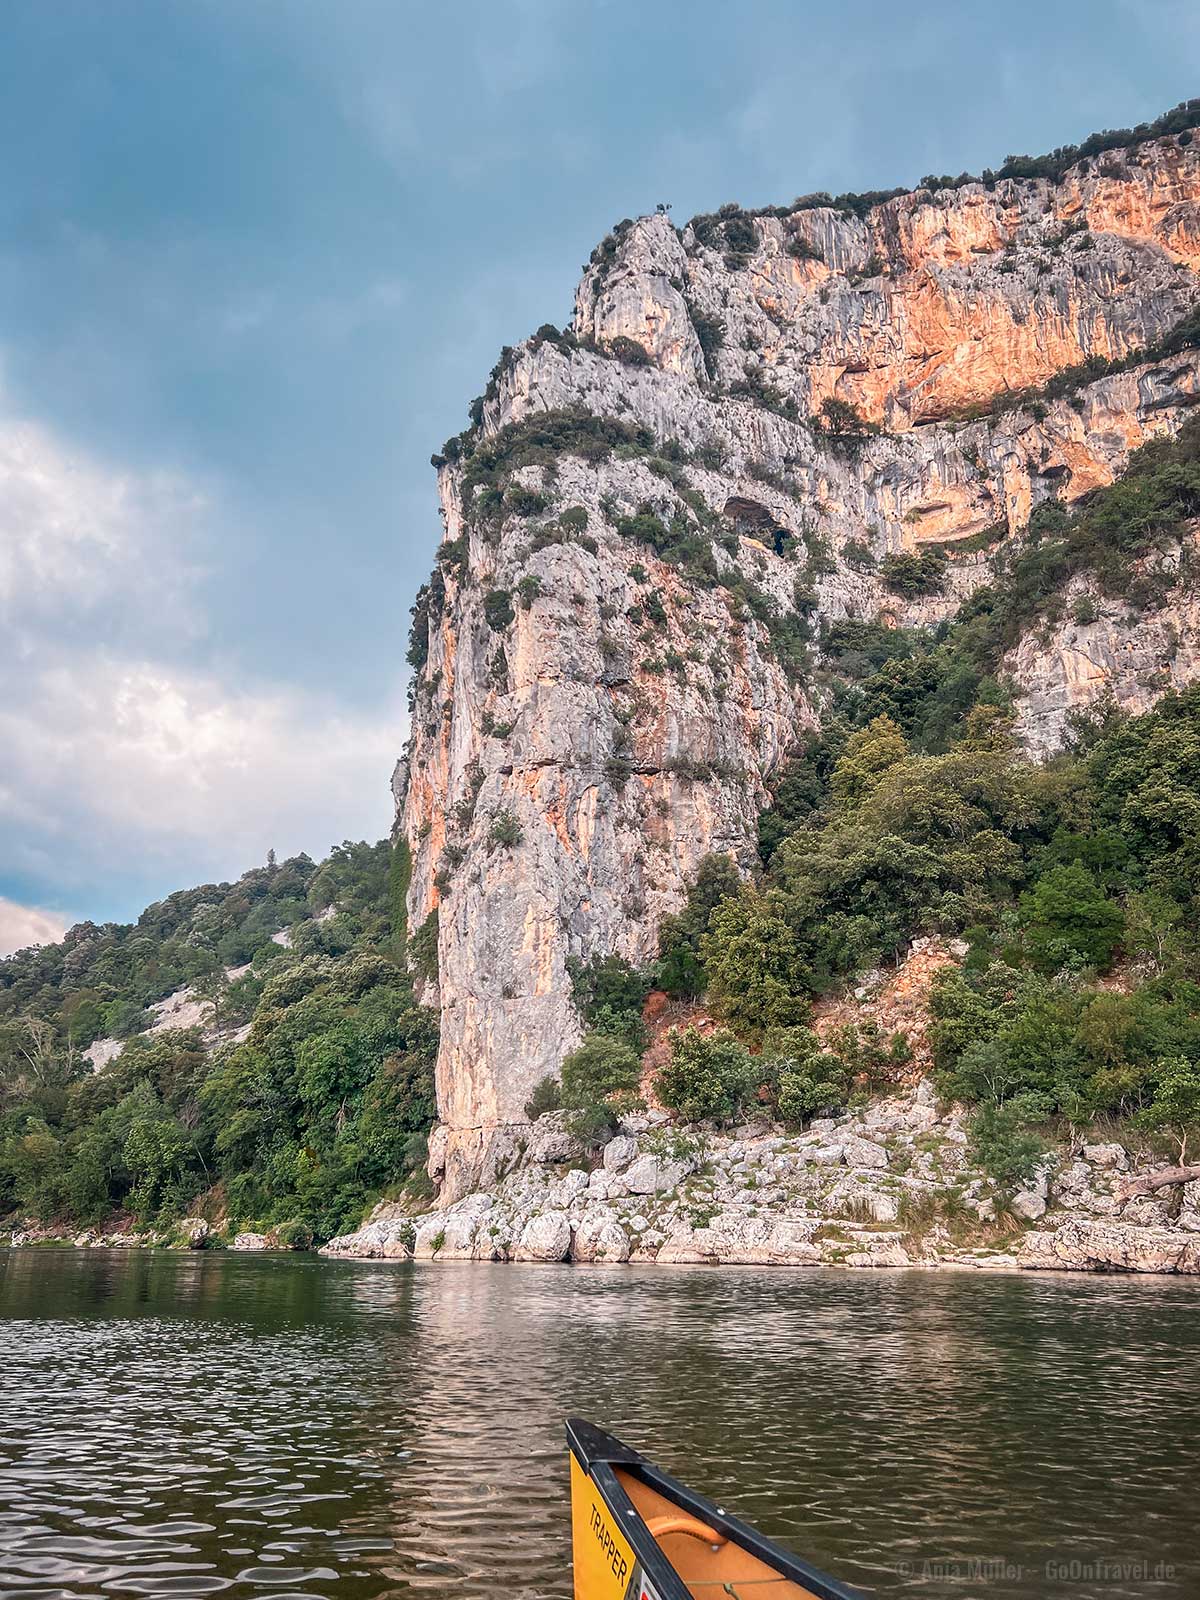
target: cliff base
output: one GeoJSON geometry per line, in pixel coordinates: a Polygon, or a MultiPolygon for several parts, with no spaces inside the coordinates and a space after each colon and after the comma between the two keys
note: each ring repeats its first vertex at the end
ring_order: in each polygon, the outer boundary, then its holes
{"type": "Polygon", "coordinates": [[[929,1081],[920,1084],[854,1112],[815,1121],[802,1135],[758,1123],[726,1133],[676,1127],[654,1112],[627,1119],[600,1152],[586,1152],[568,1132],[561,1112],[544,1116],[512,1147],[511,1168],[491,1186],[416,1218],[394,1205],[381,1205],[358,1232],[330,1241],[323,1253],[349,1257],[438,1260],[870,1267],[918,1267],[1200,1273],[1200,1182],[1124,1201],[1122,1186],[1167,1164],[1110,1142],[1065,1147],[1046,1157],[1029,1189],[1007,1197],[971,1161],[962,1107],[940,1108],[929,1081]]]}

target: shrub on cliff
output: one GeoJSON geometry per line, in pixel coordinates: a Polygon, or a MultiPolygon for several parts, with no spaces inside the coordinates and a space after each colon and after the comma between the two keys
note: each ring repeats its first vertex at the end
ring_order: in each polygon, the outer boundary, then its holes
{"type": "Polygon", "coordinates": [[[406,656],[407,663],[419,672],[428,659],[430,625],[440,614],[445,596],[444,578],[440,568],[435,568],[433,576],[429,582],[420,586],[410,613],[412,619],[406,656]]]}
{"type": "MultiPolygon", "coordinates": [[[[1000,704],[1005,697],[995,677],[1004,656],[1039,620],[1054,625],[1067,615],[1069,583],[1077,574],[1092,573],[1101,592],[1147,610],[1160,605],[1176,574],[1175,554],[1191,519],[1200,514],[1200,418],[1191,417],[1174,437],[1155,438],[1132,453],[1125,475],[1070,510],[1054,499],[1036,506],[1025,528],[993,554],[993,582],[977,591],[959,608],[953,622],[928,635],[844,621],[826,625],[821,642],[844,675],[867,679],[860,694],[842,695],[842,705],[864,718],[885,709],[928,749],[945,748],[973,700],[1000,704]],[[866,662],[877,668],[875,677],[866,677],[866,662]]],[[[911,597],[927,591],[930,578],[940,584],[937,568],[945,553],[929,548],[920,556],[888,556],[880,568],[884,579],[911,597]]]]}
{"type": "Polygon", "coordinates": [[[608,1135],[616,1125],[619,1104],[633,1102],[640,1086],[641,1064],[639,1054],[627,1044],[610,1036],[594,1033],[588,1035],[580,1046],[563,1060],[561,1090],[562,1105],[569,1111],[568,1126],[578,1137],[599,1140],[608,1135]]]}
{"type": "Polygon", "coordinates": [[[683,1031],[671,1031],[671,1060],[659,1069],[654,1082],[655,1093],[663,1105],[688,1122],[710,1119],[725,1123],[737,1117],[752,1094],[758,1069],[754,1057],[727,1031],[705,1036],[693,1027],[683,1031]]]}
{"type": "Polygon", "coordinates": [[[851,567],[857,570],[873,570],[877,564],[875,555],[869,544],[864,540],[853,538],[846,541],[842,548],[843,559],[851,567]]]}
{"type": "Polygon", "coordinates": [[[495,589],[487,592],[484,597],[484,615],[489,628],[496,632],[503,632],[512,624],[515,619],[511,590],[503,589],[495,589]]]}
{"type": "Polygon", "coordinates": [[[700,346],[706,374],[710,380],[714,378],[719,354],[726,336],[726,325],[720,318],[706,315],[688,301],[687,309],[700,346]]]}
{"type": "Polygon", "coordinates": [[[506,492],[503,503],[505,509],[523,518],[539,514],[546,509],[549,503],[546,496],[537,490],[519,485],[515,485],[506,492]]]}
{"type": "Polygon", "coordinates": [[[907,599],[942,593],[949,559],[941,548],[930,548],[920,553],[895,553],[885,556],[879,566],[879,574],[884,585],[907,599]]]}
{"type": "Polygon", "coordinates": [[[820,249],[809,240],[799,233],[793,233],[789,238],[785,247],[788,255],[799,260],[810,260],[824,263],[824,256],[820,249]]]}
{"type": "Polygon", "coordinates": [[[419,982],[437,982],[438,976],[439,917],[436,906],[409,938],[407,952],[410,969],[414,978],[419,982]]]}
{"type": "Polygon", "coordinates": [[[666,524],[651,504],[643,504],[636,515],[619,518],[615,527],[621,536],[649,546],[663,560],[683,570],[696,581],[707,584],[715,584],[719,577],[709,541],[686,513],[678,510],[666,524]]]}
{"type": "MultiPolygon", "coordinates": [[[[816,419],[834,453],[855,457],[870,437],[880,432],[879,424],[869,421],[855,404],[833,396],[827,396],[822,402],[816,419]]],[[[874,265],[876,271],[880,270],[876,257],[867,267],[874,265]]]]}
{"type": "Polygon", "coordinates": [[[574,454],[593,462],[606,459],[619,444],[639,452],[649,453],[654,447],[654,437],[645,426],[627,423],[616,418],[575,410],[547,411],[506,426],[495,434],[475,441],[463,474],[463,500],[470,506],[477,491],[498,487],[520,468],[528,465],[553,466],[562,454],[574,454]]]}
{"type": "Polygon", "coordinates": [[[625,335],[618,335],[609,342],[608,353],[623,364],[631,366],[647,366],[652,365],[650,355],[642,344],[625,335]]]}
{"type": "Polygon", "coordinates": [[[524,837],[524,832],[518,817],[510,810],[500,810],[493,818],[488,835],[489,846],[493,848],[513,848],[521,843],[524,837]]]}
{"type": "Polygon", "coordinates": [[[525,1105],[525,1115],[530,1122],[536,1121],[540,1116],[562,1109],[562,1093],[560,1081],[549,1074],[538,1081],[525,1105]]]}
{"type": "Polygon", "coordinates": [[[737,893],[742,882],[735,863],[729,855],[711,854],[700,862],[683,911],[664,918],[660,928],[659,961],[654,974],[657,985],[675,998],[691,998],[703,993],[707,979],[699,954],[701,941],[708,932],[713,914],[723,900],[737,893]]]}
{"type": "Polygon", "coordinates": [[[634,968],[623,958],[614,954],[584,964],[575,959],[568,960],[568,973],[571,979],[574,999],[580,1015],[590,1032],[615,1038],[639,1053],[645,1047],[647,1035],[643,1019],[643,1006],[650,987],[650,974],[634,968]]]}
{"type": "Polygon", "coordinates": [[[826,433],[837,436],[861,436],[871,431],[872,427],[855,404],[834,396],[826,396],[822,401],[818,415],[826,433]]]}

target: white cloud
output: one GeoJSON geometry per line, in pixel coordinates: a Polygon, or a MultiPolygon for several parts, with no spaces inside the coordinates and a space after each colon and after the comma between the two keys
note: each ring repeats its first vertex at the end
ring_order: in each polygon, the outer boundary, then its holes
{"type": "Polygon", "coordinates": [[[321,853],[346,835],[379,837],[389,825],[388,777],[405,732],[399,682],[376,710],[348,709],[336,696],[245,678],[234,664],[194,659],[207,630],[197,552],[215,512],[211,496],[176,475],[139,473],[89,457],[42,426],[0,414],[0,681],[8,685],[0,700],[0,868],[42,884],[45,899],[78,904],[81,884],[152,877],[167,892],[204,876],[229,876],[264,858],[266,851],[321,853]]]}
{"type": "Polygon", "coordinates": [[[30,946],[56,942],[65,932],[70,923],[68,919],[55,913],[24,905],[0,896],[0,958],[30,946]]]}
{"type": "Polygon", "coordinates": [[[110,607],[149,606],[154,626],[195,627],[186,591],[199,572],[185,554],[195,538],[198,520],[207,503],[205,494],[170,473],[140,474],[104,467],[84,453],[65,446],[49,429],[28,420],[0,414],[0,616],[9,628],[22,629],[37,618],[90,615],[110,607]]]}
{"type": "Polygon", "coordinates": [[[160,849],[175,841],[214,842],[220,855],[255,861],[266,848],[324,847],[366,813],[385,829],[387,778],[404,733],[398,706],[376,718],[350,714],[330,700],[282,688],[242,689],[214,676],[149,661],[116,660],[89,653],[29,672],[20,704],[0,708],[0,748],[6,752],[6,781],[0,792],[0,827],[38,816],[44,842],[86,826],[106,850],[160,849]],[[379,805],[366,798],[378,791],[379,805]]]}

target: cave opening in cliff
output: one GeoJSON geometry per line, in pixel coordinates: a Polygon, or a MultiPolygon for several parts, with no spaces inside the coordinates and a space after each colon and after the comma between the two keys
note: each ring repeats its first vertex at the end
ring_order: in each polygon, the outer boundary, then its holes
{"type": "Polygon", "coordinates": [[[783,555],[794,539],[792,532],[780,523],[773,513],[761,503],[744,496],[730,496],[723,507],[723,514],[737,535],[752,538],[772,549],[779,555],[783,555]]]}

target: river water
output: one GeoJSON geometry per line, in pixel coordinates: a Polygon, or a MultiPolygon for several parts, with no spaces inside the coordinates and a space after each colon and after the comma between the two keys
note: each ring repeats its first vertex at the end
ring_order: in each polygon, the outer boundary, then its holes
{"type": "Polygon", "coordinates": [[[312,1257],[0,1250],[0,1598],[12,1600],[92,1596],[409,1597],[565,1600],[570,1594],[563,1418],[573,1412],[597,1421],[817,1563],[880,1596],[1113,1599],[1200,1596],[1200,1286],[1167,1280],[733,1269],[626,1269],[325,1262],[312,1257]]]}

